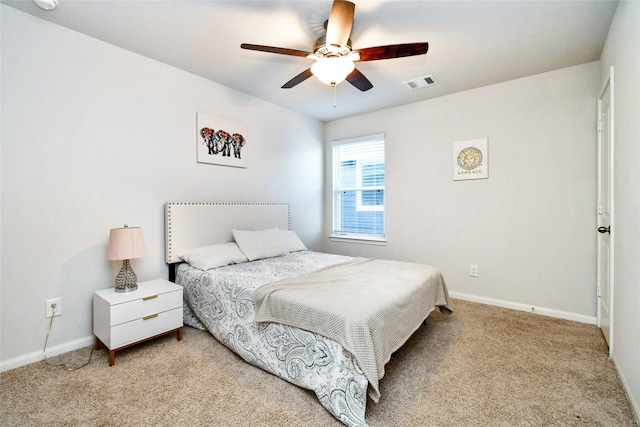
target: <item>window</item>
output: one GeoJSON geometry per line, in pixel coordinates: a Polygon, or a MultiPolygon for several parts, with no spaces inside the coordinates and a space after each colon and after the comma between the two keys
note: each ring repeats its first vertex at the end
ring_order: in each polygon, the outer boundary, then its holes
{"type": "Polygon", "coordinates": [[[385,238],[384,220],[385,180],[385,147],[384,134],[336,142],[333,147],[333,229],[332,238],[362,240],[384,242],[385,238]]]}

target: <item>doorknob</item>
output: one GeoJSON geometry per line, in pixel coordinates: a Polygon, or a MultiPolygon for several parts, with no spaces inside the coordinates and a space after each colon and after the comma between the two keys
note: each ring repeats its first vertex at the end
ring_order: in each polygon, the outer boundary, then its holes
{"type": "Polygon", "coordinates": [[[609,233],[610,235],[610,226],[606,227],[600,227],[596,230],[600,233],[609,233]]]}

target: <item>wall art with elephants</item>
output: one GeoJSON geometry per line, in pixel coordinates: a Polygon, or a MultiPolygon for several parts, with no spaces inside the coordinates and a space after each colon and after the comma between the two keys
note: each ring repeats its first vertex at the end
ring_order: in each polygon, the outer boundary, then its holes
{"type": "Polygon", "coordinates": [[[197,162],[202,163],[222,165],[247,168],[247,154],[246,125],[203,113],[197,113],[197,162]]]}

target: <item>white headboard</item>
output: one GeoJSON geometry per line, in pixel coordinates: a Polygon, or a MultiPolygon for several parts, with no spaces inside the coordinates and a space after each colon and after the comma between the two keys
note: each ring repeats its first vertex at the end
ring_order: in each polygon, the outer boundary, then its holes
{"type": "Polygon", "coordinates": [[[166,264],[181,262],[178,255],[187,250],[212,244],[229,242],[233,241],[232,229],[253,230],[258,230],[277,227],[281,229],[289,229],[289,205],[281,203],[208,202],[166,202],[165,207],[165,244],[166,264]]]}

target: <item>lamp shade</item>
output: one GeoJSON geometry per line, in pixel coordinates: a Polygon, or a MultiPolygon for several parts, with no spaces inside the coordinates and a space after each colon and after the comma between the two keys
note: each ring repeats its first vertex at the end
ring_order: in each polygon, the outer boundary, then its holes
{"type": "Polygon", "coordinates": [[[124,228],[119,228],[111,229],[110,232],[107,254],[107,260],[126,260],[138,258],[144,256],[144,245],[141,227],[128,227],[126,224],[124,228]]]}
{"type": "Polygon", "coordinates": [[[338,84],[345,80],[346,77],[354,70],[355,66],[352,60],[346,57],[336,56],[332,57],[319,58],[312,66],[310,71],[324,83],[329,85],[338,84]]]}

